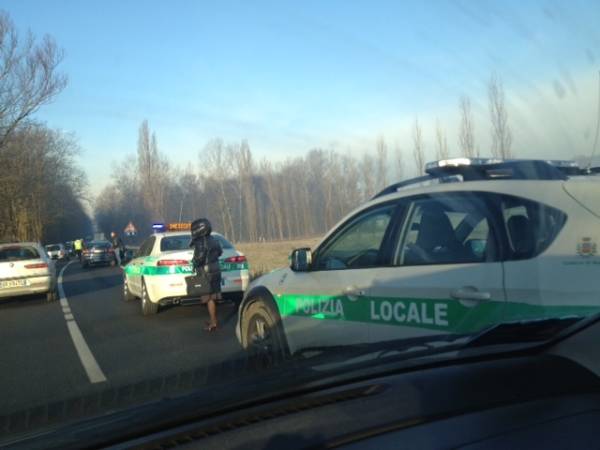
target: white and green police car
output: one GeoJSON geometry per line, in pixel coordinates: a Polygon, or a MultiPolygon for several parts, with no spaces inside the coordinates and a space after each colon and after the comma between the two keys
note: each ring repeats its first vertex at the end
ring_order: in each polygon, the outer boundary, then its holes
{"type": "MultiPolygon", "coordinates": [[[[140,297],[142,313],[148,315],[157,313],[161,305],[198,303],[199,299],[187,297],[187,287],[185,278],[193,274],[191,262],[194,250],[190,247],[191,235],[189,231],[167,231],[154,233],[145,240],[134,257],[124,268],[123,298],[127,301],[140,297]]],[[[213,232],[212,236],[218,240],[223,250],[220,262],[222,273],[222,292],[225,297],[241,297],[248,286],[249,280],[248,264],[245,256],[234,248],[232,244],[221,235],[213,232]]],[[[189,224],[169,224],[165,229],[182,229],[189,228],[189,224]]]]}
{"type": "Polygon", "coordinates": [[[569,315],[587,315],[600,311],[600,258],[597,245],[600,240],[600,177],[569,162],[474,159],[460,158],[429,163],[426,168],[427,175],[390,186],[370,201],[351,213],[326,235],[315,250],[298,249],[291,255],[291,267],[277,270],[254,281],[250,286],[239,308],[236,332],[242,347],[252,351],[265,351],[282,355],[308,348],[374,342],[440,334],[450,335],[475,333],[489,326],[503,322],[569,315]]]}

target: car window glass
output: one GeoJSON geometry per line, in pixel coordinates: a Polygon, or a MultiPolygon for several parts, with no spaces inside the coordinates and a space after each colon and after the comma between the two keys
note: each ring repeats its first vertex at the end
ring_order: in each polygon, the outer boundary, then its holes
{"type": "Polygon", "coordinates": [[[369,212],[355,219],[340,232],[324,249],[317,257],[316,269],[323,270],[350,269],[372,267],[382,264],[381,257],[381,246],[383,241],[394,210],[394,206],[386,206],[386,207],[369,212]]]}
{"type": "Polygon", "coordinates": [[[148,256],[151,252],[154,244],[155,238],[154,236],[151,236],[143,242],[143,243],[139,249],[137,255],[135,256],[140,257],[148,256]]]}
{"type": "Polygon", "coordinates": [[[108,242],[91,242],[89,245],[90,248],[99,249],[106,249],[111,247],[112,245],[108,242]]]}
{"type": "Polygon", "coordinates": [[[502,212],[510,247],[509,259],[515,260],[532,258],[543,252],[554,240],[566,221],[566,214],[554,208],[529,200],[511,196],[502,196],[502,212]]]}
{"type": "Polygon", "coordinates": [[[489,217],[491,213],[485,203],[472,196],[459,195],[455,196],[448,195],[443,197],[433,198],[424,198],[413,201],[410,206],[407,220],[404,227],[401,245],[396,254],[396,263],[400,265],[446,264],[483,262],[490,260],[492,254],[491,235],[489,217]]]}
{"type": "Polygon", "coordinates": [[[162,238],[160,242],[160,251],[162,252],[167,251],[186,250],[190,248],[191,236],[187,235],[180,235],[178,236],[171,236],[162,238]]]}
{"type": "Polygon", "coordinates": [[[213,234],[212,236],[217,239],[223,250],[224,249],[233,249],[234,247],[232,244],[223,237],[219,235],[215,235],[213,234]]]}
{"type": "MultiPolygon", "coordinates": [[[[177,236],[171,236],[165,237],[161,240],[160,245],[160,252],[167,251],[185,250],[190,249],[191,235],[179,235],[177,236]]],[[[233,247],[231,243],[221,236],[213,234],[212,237],[216,239],[219,243],[223,249],[232,249],[233,247]]]]}
{"type": "Polygon", "coordinates": [[[31,247],[25,247],[18,246],[14,247],[8,247],[0,249],[0,261],[15,261],[33,259],[38,259],[40,256],[38,252],[35,248],[31,247]]]}

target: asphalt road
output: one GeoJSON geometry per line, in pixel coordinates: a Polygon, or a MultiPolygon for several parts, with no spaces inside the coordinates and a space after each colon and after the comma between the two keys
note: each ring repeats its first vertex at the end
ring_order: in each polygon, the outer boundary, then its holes
{"type": "MultiPolygon", "coordinates": [[[[0,302],[0,416],[6,417],[18,411],[54,404],[56,408],[66,408],[60,401],[105,395],[96,402],[104,401],[108,392],[114,399],[126,390],[134,403],[136,383],[146,394],[145,399],[152,398],[152,388],[159,397],[166,383],[181,384],[185,374],[188,379],[188,388],[194,380],[197,384],[202,368],[243,357],[243,353],[235,337],[236,308],[233,303],[220,303],[218,311],[221,327],[217,332],[207,333],[202,329],[209,316],[205,306],[177,307],[161,310],[156,316],[142,316],[139,300],[124,302],[121,295],[122,283],[122,270],[116,267],[81,268],[78,263],[71,263],[65,269],[62,282],[65,300],[48,303],[40,297],[4,300],[0,302]],[[90,364],[89,355],[80,355],[81,345],[88,348],[92,359],[103,377],[92,381],[85,366],[90,364]],[[76,323],[82,338],[78,343],[69,327],[68,322],[76,323]],[[154,386],[143,382],[153,380],[154,386]]],[[[0,431],[8,431],[9,425],[0,421],[0,431]]],[[[45,416],[52,415],[52,409],[45,408],[45,416]]]]}

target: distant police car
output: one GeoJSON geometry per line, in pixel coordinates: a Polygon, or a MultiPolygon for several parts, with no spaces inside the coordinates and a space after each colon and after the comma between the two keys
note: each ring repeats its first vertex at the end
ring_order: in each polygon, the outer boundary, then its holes
{"type": "MultiPolygon", "coordinates": [[[[137,297],[141,299],[142,314],[147,315],[157,313],[160,305],[175,304],[187,304],[194,303],[199,300],[188,298],[185,278],[193,274],[191,263],[193,255],[193,250],[190,246],[191,235],[189,229],[190,224],[155,225],[156,233],[147,238],[131,261],[124,267],[124,287],[123,294],[125,300],[131,300],[137,297]],[[188,230],[186,231],[166,231],[168,230],[188,230]]],[[[244,255],[236,250],[233,245],[218,233],[211,233],[222,245],[223,253],[220,259],[222,274],[222,291],[224,295],[237,296],[241,297],[248,286],[249,280],[248,264],[244,255]]]]}
{"type": "Polygon", "coordinates": [[[390,186],[370,201],[344,218],[322,241],[315,250],[299,249],[292,254],[291,267],[275,271],[252,282],[239,309],[236,332],[241,344],[249,350],[283,355],[307,348],[370,342],[435,334],[474,333],[489,325],[514,320],[571,315],[584,315],[600,311],[600,177],[579,168],[572,162],[475,159],[459,158],[428,163],[425,176],[390,186]]]}

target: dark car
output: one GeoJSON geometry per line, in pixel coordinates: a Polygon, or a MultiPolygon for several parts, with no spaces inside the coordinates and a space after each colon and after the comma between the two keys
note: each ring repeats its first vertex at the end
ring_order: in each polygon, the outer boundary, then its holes
{"type": "Polygon", "coordinates": [[[98,265],[114,265],[116,260],[115,258],[114,251],[110,242],[106,241],[91,241],[85,243],[81,259],[81,264],[83,268],[98,265]]]}

